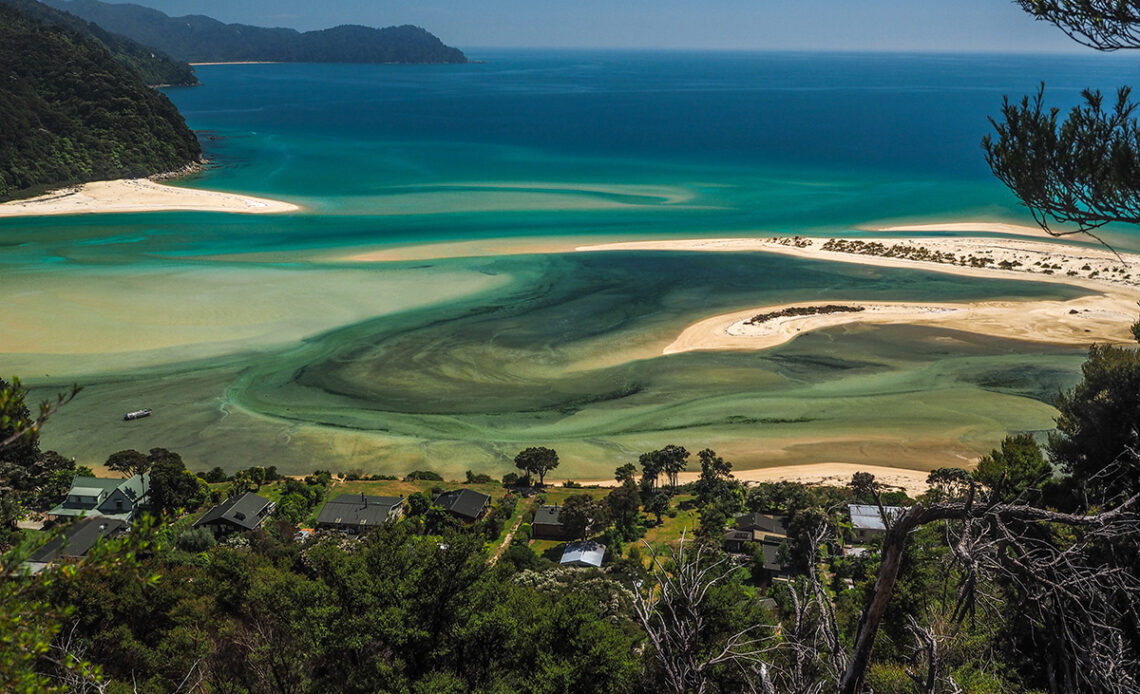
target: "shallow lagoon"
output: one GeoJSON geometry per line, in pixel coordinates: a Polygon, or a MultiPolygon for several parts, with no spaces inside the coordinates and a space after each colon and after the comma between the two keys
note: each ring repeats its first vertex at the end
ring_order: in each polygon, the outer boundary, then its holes
{"type": "Polygon", "coordinates": [[[353,253],[413,244],[486,239],[614,239],[766,234],[852,234],[881,221],[1025,220],[1005,191],[987,174],[977,144],[1003,93],[1027,93],[1044,77],[1062,103],[1086,85],[1110,88],[1135,73],[1133,61],[1090,58],[572,54],[489,53],[487,65],[422,67],[267,65],[202,67],[203,88],[170,92],[194,128],[203,129],[214,168],[185,185],[242,191],[299,202],[307,212],[268,218],[206,213],[170,213],[0,221],[0,372],[21,374],[43,394],[76,380],[87,387],[45,433],[45,443],[91,464],[124,447],[179,449],[193,466],[271,464],[298,473],[317,467],[389,472],[428,466],[458,477],[466,468],[500,472],[524,445],[553,445],[566,461],[559,473],[576,478],[607,477],[617,463],[665,443],[715,447],[743,466],[832,460],[933,468],[975,457],[1009,432],[1051,427],[1050,397],[1077,378],[1082,351],[911,327],[849,327],[812,334],[768,351],[659,355],[684,327],[706,316],[770,303],[821,299],[958,300],[1075,295],[1059,287],[805,261],[761,254],[558,253],[460,258],[353,264],[353,253]],[[121,412],[143,406],[156,410],[148,421],[121,423],[121,412]]]}

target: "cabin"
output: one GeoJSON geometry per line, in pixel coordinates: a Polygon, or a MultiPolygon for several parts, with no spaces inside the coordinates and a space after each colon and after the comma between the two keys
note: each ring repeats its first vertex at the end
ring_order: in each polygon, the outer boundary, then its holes
{"type": "Polygon", "coordinates": [[[606,546],[596,542],[588,541],[569,543],[566,547],[559,565],[571,567],[589,567],[598,568],[602,566],[606,550],[606,546]]]}
{"type": "Polygon", "coordinates": [[[31,573],[38,573],[52,563],[69,560],[77,560],[83,557],[97,544],[104,539],[127,530],[130,526],[127,521],[108,517],[90,517],[77,521],[34,553],[24,562],[23,567],[31,573]]]}
{"type": "Polygon", "coordinates": [[[129,521],[136,516],[141,506],[146,504],[149,491],[149,475],[135,475],[127,479],[111,479],[82,476],[74,477],[66,499],[60,504],[48,511],[48,515],[57,518],[82,517],[106,517],[125,521],[129,521]]]}
{"type": "Polygon", "coordinates": [[[355,534],[362,533],[370,529],[398,519],[403,515],[404,497],[370,496],[363,494],[342,494],[327,502],[321,510],[317,520],[317,528],[335,530],[355,534]]]}
{"type": "Polygon", "coordinates": [[[255,493],[248,492],[240,496],[231,497],[207,511],[192,527],[198,528],[203,527],[207,528],[217,537],[228,535],[234,532],[243,532],[258,528],[275,509],[275,503],[255,493]]]}
{"type": "MultiPolygon", "coordinates": [[[[886,525],[878,505],[864,505],[852,504],[848,506],[851,519],[855,543],[866,543],[881,539],[886,533],[886,525]]],[[[885,506],[883,510],[888,520],[899,516],[905,509],[901,507],[885,506]]]]}
{"type": "Polygon", "coordinates": [[[769,577],[789,574],[792,568],[780,561],[779,553],[780,546],[787,542],[787,517],[767,514],[749,513],[735,517],[734,527],[726,530],[722,537],[725,552],[752,555],[761,562],[761,567],[769,577]]]}
{"type": "Polygon", "coordinates": [[[560,518],[562,507],[555,505],[542,505],[536,511],[532,523],[532,537],[536,539],[549,539],[556,540],[565,539],[566,534],[560,518]]]}
{"type": "Polygon", "coordinates": [[[468,489],[461,489],[442,493],[434,499],[434,503],[440,506],[450,514],[464,521],[476,521],[484,515],[490,506],[491,497],[468,489]]]}

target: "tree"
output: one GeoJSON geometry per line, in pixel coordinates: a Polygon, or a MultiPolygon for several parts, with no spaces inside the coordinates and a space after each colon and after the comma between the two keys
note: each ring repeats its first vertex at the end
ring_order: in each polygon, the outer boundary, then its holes
{"type": "Polygon", "coordinates": [[[634,539],[635,529],[639,515],[640,495],[636,484],[630,476],[622,484],[607,495],[606,500],[613,522],[626,541],[634,539]]]}
{"type": "Polygon", "coordinates": [[[697,454],[701,464],[701,473],[697,483],[698,500],[702,505],[711,503],[731,500],[735,486],[732,474],[732,463],[725,460],[710,449],[703,449],[697,454]]]}
{"type": "Polygon", "coordinates": [[[1052,23],[1078,43],[1102,51],[1109,51],[1140,47],[1140,6],[1135,2],[1115,0],[1017,0],[1018,4],[1027,12],[1040,20],[1052,23]]]}
{"type": "Polygon", "coordinates": [[[156,459],[150,470],[150,484],[149,501],[152,511],[156,514],[167,514],[174,515],[183,509],[194,509],[205,503],[206,495],[203,489],[204,485],[191,473],[187,471],[181,457],[164,449],[152,449],[152,454],[156,459]]]}
{"type": "Polygon", "coordinates": [[[945,501],[963,498],[969,489],[971,480],[976,478],[971,476],[970,472],[962,468],[953,467],[937,468],[929,473],[926,481],[928,486],[926,497],[935,501],[945,501]]]}
{"type": "Polygon", "coordinates": [[[637,467],[631,463],[627,463],[615,469],[614,478],[620,484],[624,484],[627,480],[632,482],[635,478],[637,467]]]}
{"type": "Polygon", "coordinates": [[[639,458],[643,471],[643,479],[651,482],[650,486],[656,486],[657,477],[663,472],[668,476],[670,486],[677,487],[677,475],[685,469],[689,455],[688,451],[683,447],[670,444],[659,450],[652,451],[642,454],[639,458]]]}
{"type": "Polygon", "coordinates": [[[524,471],[529,479],[531,474],[537,474],[539,478],[539,485],[544,484],[545,474],[558,466],[559,462],[558,454],[554,450],[543,447],[528,447],[517,454],[514,460],[516,467],[524,471]]]}
{"type": "Polygon", "coordinates": [[[610,518],[608,506],[587,494],[579,494],[568,497],[563,504],[560,517],[563,527],[568,536],[580,540],[586,540],[597,531],[609,524],[610,518]]]}
{"type": "Polygon", "coordinates": [[[138,474],[146,474],[152,466],[152,462],[145,454],[133,449],[128,449],[112,453],[105,462],[105,466],[112,471],[118,472],[128,477],[138,474]]]}
{"type": "MultiPolygon", "coordinates": [[[[1084,91],[1084,104],[1072,109],[1067,120],[1059,122],[1057,108],[1044,108],[1044,85],[1034,98],[1025,97],[1018,104],[1004,98],[1001,121],[991,119],[997,135],[984,137],[983,144],[991,170],[1023,203],[1043,229],[1053,235],[1090,232],[1112,222],[1140,224],[1140,131],[1133,116],[1135,105],[1129,101],[1130,90],[1126,87],[1119,89],[1114,103],[1106,107],[1100,91],[1084,91]],[[1054,230],[1052,223],[1076,225],[1070,230],[1054,230]]],[[[1080,44],[1102,50],[1140,47],[1140,4],[1122,0],[1017,0],[1024,10],[1041,20],[1051,22],[1080,44]]]]}
{"type": "Polygon", "coordinates": [[[1140,431],[1140,354],[1136,350],[1105,346],[1093,346],[1082,368],[1083,379],[1072,389],[1059,395],[1056,405],[1060,413],[1057,419],[1057,432],[1049,436],[1048,449],[1051,457],[1079,486],[1097,493],[1130,495],[1140,490],[1140,469],[1130,451],[1140,450],[1138,435],[1140,431]],[[1106,475],[1104,471],[1119,461],[1123,468],[1123,474],[1106,475]]]}
{"type": "Polygon", "coordinates": [[[1052,467],[1044,457],[1040,447],[1030,433],[1006,437],[1002,442],[1000,449],[992,450],[990,454],[982,458],[974,472],[974,477],[979,481],[994,489],[999,489],[1003,499],[1010,500],[1018,497],[1032,487],[1038,487],[1052,476],[1052,467]]]}
{"type": "Polygon", "coordinates": [[[658,490],[650,493],[644,504],[646,511],[654,515],[659,526],[662,522],[662,516],[668,512],[670,507],[670,495],[663,491],[658,490]]]}

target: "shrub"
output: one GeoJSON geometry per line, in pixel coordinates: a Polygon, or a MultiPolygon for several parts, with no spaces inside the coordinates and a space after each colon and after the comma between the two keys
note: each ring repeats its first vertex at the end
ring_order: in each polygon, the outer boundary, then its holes
{"type": "Polygon", "coordinates": [[[181,533],[176,540],[176,546],[180,549],[184,551],[196,553],[205,551],[216,544],[216,539],[208,528],[192,528],[181,533]]]}
{"type": "Polygon", "coordinates": [[[415,481],[419,480],[432,481],[443,481],[443,477],[434,471],[426,470],[420,470],[418,471],[412,471],[405,476],[405,481],[415,481]]]}

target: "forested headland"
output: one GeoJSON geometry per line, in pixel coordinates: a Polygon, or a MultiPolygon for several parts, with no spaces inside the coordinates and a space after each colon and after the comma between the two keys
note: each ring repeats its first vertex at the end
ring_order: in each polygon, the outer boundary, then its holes
{"type": "Polygon", "coordinates": [[[201,160],[201,145],[171,101],[164,95],[148,87],[138,73],[117,60],[99,40],[59,25],[45,23],[7,4],[0,4],[0,71],[6,78],[0,82],[0,200],[24,196],[59,186],[97,180],[145,176],[178,170],[201,160]]]}
{"type": "Polygon", "coordinates": [[[461,50],[448,46],[423,28],[407,25],[382,28],[348,25],[322,30],[302,32],[286,28],[269,28],[238,24],[227,24],[202,15],[171,17],[159,11],[132,4],[113,4],[90,0],[50,0],[49,4],[149,46],[153,46],[175,57],[192,62],[266,61],[271,62],[414,63],[467,63],[461,50]]]}
{"type": "Polygon", "coordinates": [[[146,84],[153,86],[193,86],[199,83],[193,69],[188,63],[174,59],[153,48],[141,44],[124,36],[112,33],[94,23],[48,6],[35,0],[0,0],[0,3],[9,5],[42,22],[61,26],[85,37],[98,41],[121,63],[138,73],[146,84]]]}

